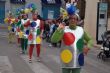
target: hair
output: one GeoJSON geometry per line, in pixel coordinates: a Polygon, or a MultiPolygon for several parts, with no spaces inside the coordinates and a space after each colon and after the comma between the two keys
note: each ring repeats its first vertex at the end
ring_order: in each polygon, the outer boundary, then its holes
{"type": "Polygon", "coordinates": [[[23,19],[24,17],[24,15],[26,15],[28,19],[28,14],[23,14],[22,17],[23,19]]]}
{"type": "Polygon", "coordinates": [[[70,20],[71,16],[76,16],[77,17],[76,20],[79,21],[80,20],[80,16],[76,13],[74,15],[70,15],[69,18],[70,20]]]}

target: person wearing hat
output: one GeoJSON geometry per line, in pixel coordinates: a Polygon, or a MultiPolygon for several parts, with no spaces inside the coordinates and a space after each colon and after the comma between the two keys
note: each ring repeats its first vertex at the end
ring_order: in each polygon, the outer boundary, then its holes
{"type": "Polygon", "coordinates": [[[51,38],[51,42],[55,43],[61,40],[63,41],[64,46],[62,46],[60,50],[61,50],[60,53],[60,57],[62,68],[62,73],[80,73],[81,71],[81,69],[84,64],[84,55],[88,55],[87,54],[89,50],[92,46],[93,45],[92,40],[90,36],[90,35],[87,34],[87,32],[85,32],[83,28],[79,26],[77,26],[77,24],[79,20],[79,15],[74,13],[75,14],[70,14],[69,17],[69,26],[65,26],[64,24],[60,23],[59,26],[52,36],[51,38]],[[85,45],[86,43],[86,47],[85,45]]]}
{"type": "Polygon", "coordinates": [[[30,30],[29,39],[28,37],[29,42],[28,42],[30,46],[29,49],[29,62],[32,62],[32,58],[33,50],[34,46],[36,46],[37,60],[38,61],[40,61],[40,54],[41,44],[42,36],[44,29],[43,23],[42,20],[38,19],[37,15],[38,17],[38,12],[34,12],[33,14],[32,12],[32,17],[33,21],[32,19],[30,26],[30,30]]]}
{"type": "Polygon", "coordinates": [[[3,21],[6,21],[4,22],[8,24],[8,34],[9,32],[8,37],[8,42],[10,43],[14,42],[15,34],[15,29],[16,31],[15,26],[15,17],[14,19],[13,15],[11,11],[8,12],[8,17],[4,19],[6,20],[3,21]]]}
{"type": "Polygon", "coordinates": [[[17,43],[20,47],[21,43],[20,45],[21,36],[20,38],[19,34],[21,30],[20,31],[21,23],[22,15],[20,14],[17,19],[18,21],[16,24],[16,33],[17,39],[17,43]]]}
{"type": "Polygon", "coordinates": [[[22,15],[23,19],[21,19],[21,25],[20,29],[22,32],[21,45],[23,55],[24,54],[27,52],[28,40],[29,31],[30,19],[28,19],[28,14],[23,13],[25,14],[22,15]]]}

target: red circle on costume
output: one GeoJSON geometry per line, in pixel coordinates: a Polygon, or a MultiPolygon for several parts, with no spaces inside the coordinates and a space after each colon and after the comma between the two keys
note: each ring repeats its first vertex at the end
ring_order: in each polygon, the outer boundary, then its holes
{"type": "Polygon", "coordinates": [[[28,27],[30,24],[30,20],[28,20],[24,25],[24,27],[28,27]]]}
{"type": "Polygon", "coordinates": [[[28,39],[31,40],[33,39],[33,35],[31,34],[29,34],[28,39]]]}
{"type": "Polygon", "coordinates": [[[15,22],[18,22],[18,19],[15,19],[15,22]]]}
{"type": "Polygon", "coordinates": [[[20,32],[20,28],[17,28],[17,31],[20,32]]]}
{"type": "Polygon", "coordinates": [[[73,34],[69,32],[65,33],[64,32],[63,40],[64,44],[68,46],[69,46],[74,43],[75,39],[75,38],[74,34],[73,34]]]}

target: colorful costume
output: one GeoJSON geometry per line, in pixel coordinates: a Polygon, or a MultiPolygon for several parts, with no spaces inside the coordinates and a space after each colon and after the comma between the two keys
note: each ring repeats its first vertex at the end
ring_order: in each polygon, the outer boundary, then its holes
{"type": "Polygon", "coordinates": [[[20,35],[19,37],[21,30],[20,31],[21,23],[21,18],[19,18],[17,23],[16,24],[16,30],[17,42],[19,46],[21,46],[20,44],[21,40],[20,42],[21,38],[20,35]]]}
{"type": "Polygon", "coordinates": [[[26,53],[27,52],[28,40],[29,31],[29,27],[28,27],[30,24],[30,19],[22,19],[21,22],[21,30],[22,32],[21,33],[23,34],[21,39],[21,43],[22,53],[26,53]]]}
{"type": "Polygon", "coordinates": [[[86,54],[87,53],[89,49],[87,49],[92,47],[92,41],[90,36],[85,32],[84,31],[82,27],[78,26],[77,25],[79,18],[78,14],[76,14],[74,13],[76,9],[73,5],[69,5],[71,6],[68,9],[69,13],[68,11],[69,17],[69,26],[65,26],[62,24],[60,24],[58,28],[52,36],[51,41],[51,42],[55,42],[54,43],[59,41],[62,40],[64,45],[65,46],[61,47],[60,55],[62,67],[62,73],[80,73],[81,68],[84,64],[84,54],[86,54]],[[87,46],[87,48],[84,46],[86,42],[87,46]]]}
{"type": "Polygon", "coordinates": [[[9,16],[6,18],[5,18],[4,22],[8,24],[8,33],[9,31],[8,37],[9,43],[10,43],[14,42],[15,38],[14,40],[15,36],[15,32],[16,30],[15,26],[16,20],[12,15],[12,13],[9,13],[9,16]]]}
{"type": "MultiPolygon", "coordinates": [[[[75,70],[76,69],[80,70],[81,66],[85,65],[84,64],[84,56],[83,52],[84,40],[87,41],[91,46],[91,41],[87,34],[85,33],[82,27],[78,27],[77,25],[77,28],[73,30],[74,29],[70,29],[67,25],[64,29],[64,31],[62,30],[56,30],[56,31],[53,35],[51,39],[52,42],[56,42],[62,39],[57,40],[58,38],[55,37],[63,36],[60,38],[64,38],[61,40],[63,40],[65,46],[63,46],[63,48],[61,50],[61,54],[60,54],[62,65],[63,73],[71,73],[69,72],[65,72],[66,68],[67,70],[71,69],[70,70],[72,69],[75,70]]],[[[76,73],[80,73],[80,71],[78,72],[74,72],[76,73]]],[[[88,46],[90,47],[89,44],[88,46]]]]}
{"type": "Polygon", "coordinates": [[[28,41],[29,39],[28,44],[30,44],[29,53],[29,59],[31,63],[32,56],[34,45],[36,45],[36,51],[38,59],[39,62],[41,60],[39,58],[40,54],[40,50],[42,37],[41,36],[43,32],[44,28],[44,27],[41,20],[37,19],[32,21],[30,27],[31,25],[30,29],[30,33],[28,39],[28,41]]]}

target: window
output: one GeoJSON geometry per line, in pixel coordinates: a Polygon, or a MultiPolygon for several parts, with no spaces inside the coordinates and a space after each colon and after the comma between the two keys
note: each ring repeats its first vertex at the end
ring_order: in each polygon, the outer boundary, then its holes
{"type": "Polygon", "coordinates": [[[55,0],[47,0],[48,4],[55,4],[55,0]]]}
{"type": "Polygon", "coordinates": [[[108,18],[110,18],[110,0],[98,0],[100,1],[109,3],[108,4],[108,18]]]}
{"type": "Polygon", "coordinates": [[[10,0],[10,3],[19,4],[25,3],[27,1],[23,0],[10,0]]]}
{"type": "Polygon", "coordinates": [[[61,0],[41,0],[43,4],[61,4],[61,0]]]}
{"type": "Polygon", "coordinates": [[[100,19],[104,19],[105,18],[105,14],[100,14],[100,19]]]}

